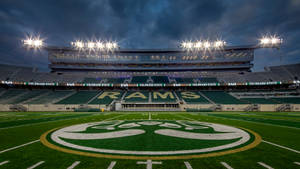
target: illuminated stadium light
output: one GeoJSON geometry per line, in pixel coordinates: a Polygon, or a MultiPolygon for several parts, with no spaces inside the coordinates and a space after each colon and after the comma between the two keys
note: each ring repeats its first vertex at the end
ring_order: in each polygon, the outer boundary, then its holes
{"type": "Polygon", "coordinates": [[[215,49],[216,48],[219,48],[225,46],[225,42],[223,41],[216,41],[214,44],[215,49]]]}
{"type": "Polygon", "coordinates": [[[182,42],[180,46],[182,48],[186,50],[202,50],[215,49],[219,49],[225,46],[226,42],[219,40],[218,41],[212,42],[207,41],[203,42],[199,41],[195,42],[182,42]]]}
{"type": "Polygon", "coordinates": [[[204,47],[204,48],[208,49],[208,48],[212,47],[211,46],[210,42],[206,41],[206,43],[205,41],[203,45],[204,47]]]}
{"type": "Polygon", "coordinates": [[[95,43],[93,42],[89,42],[88,41],[87,46],[89,49],[94,49],[95,47],[95,43]]]}
{"type": "Polygon", "coordinates": [[[94,41],[87,42],[77,41],[75,42],[71,42],[71,45],[76,48],[82,50],[95,50],[106,51],[110,51],[114,50],[118,48],[118,44],[115,42],[99,42],[101,41],[93,42],[94,41]]]}
{"type": "Polygon", "coordinates": [[[200,48],[202,47],[202,42],[199,41],[195,43],[194,46],[194,47],[199,49],[200,48]]]}
{"type": "Polygon", "coordinates": [[[25,40],[23,40],[23,44],[29,47],[35,48],[39,48],[39,47],[43,46],[43,40],[42,40],[38,38],[34,39],[29,38],[25,40]]]}
{"type": "Polygon", "coordinates": [[[274,45],[278,45],[282,43],[282,39],[275,37],[264,37],[260,39],[260,44],[264,46],[268,46],[272,45],[270,46],[274,45]]]}

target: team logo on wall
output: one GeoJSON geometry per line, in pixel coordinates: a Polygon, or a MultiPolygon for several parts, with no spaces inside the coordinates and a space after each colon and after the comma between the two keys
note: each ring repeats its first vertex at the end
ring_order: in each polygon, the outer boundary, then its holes
{"type": "Polygon", "coordinates": [[[259,135],[249,130],[219,124],[191,121],[148,120],[130,121],[106,121],[80,124],[49,131],[41,136],[41,142],[48,147],[61,151],[88,156],[99,157],[127,159],[180,159],[189,158],[208,157],[221,155],[238,152],[252,148],[259,144],[261,139],[259,135]]]}

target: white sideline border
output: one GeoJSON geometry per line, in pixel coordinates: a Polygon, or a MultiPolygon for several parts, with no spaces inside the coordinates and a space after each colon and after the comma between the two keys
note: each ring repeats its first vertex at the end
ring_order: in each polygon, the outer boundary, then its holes
{"type": "Polygon", "coordinates": [[[234,169],[225,162],[221,162],[221,163],[225,168],[230,169],[234,169]]]}
{"type": "Polygon", "coordinates": [[[72,169],[76,167],[76,166],[80,164],[80,161],[75,161],[72,165],[67,168],[68,169],[72,169]]]}
{"type": "Polygon", "coordinates": [[[36,140],[20,145],[10,148],[0,151],[0,154],[10,151],[16,149],[29,145],[40,141],[41,140],[36,140]]]}
{"type": "Polygon", "coordinates": [[[268,169],[275,169],[270,166],[262,162],[258,162],[258,164],[268,169]]]}
{"type": "Polygon", "coordinates": [[[291,151],[296,153],[300,154],[300,151],[290,148],[276,144],[268,141],[262,140],[262,142],[272,145],[278,147],[291,151]]]}
{"type": "Polygon", "coordinates": [[[9,163],[9,161],[2,161],[4,162],[0,162],[0,166],[4,165],[5,164],[9,163]]]}
{"type": "MultiPolygon", "coordinates": [[[[272,145],[278,147],[291,151],[296,153],[300,154],[300,151],[293,149],[283,146],[273,143],[272,143],[268,141],[262,140],[262,142],[272,145]]],[[[190,119],[192,118],[185,117],[181,115],[175,115],[186,119],[195,121],[195,120],[196,119],[190,119]]],[[[196,120],[197,121],[198,121],[200,120],[196,120]]]]}
{"type": "MultiPolygon", "coordinates": [[[[21,145],[20,145],[10,148],[0,151],[0,154],[13,150],[26,146],[40,141],[39,138],[38,140],[30,141],[32,142],[25,143],[21,145]]],[[[120,115],[110,118],[102,120],[101,121],[111,120],[117,118],[121,116],[124,116],[128,114],[123,114],[121,115],[120,115]]]]}
{"type": "Polygon", "coordinates": [[[46,161],[41,161],[28,168],[26,169],[33,169],[44,163],[46,161]]]}

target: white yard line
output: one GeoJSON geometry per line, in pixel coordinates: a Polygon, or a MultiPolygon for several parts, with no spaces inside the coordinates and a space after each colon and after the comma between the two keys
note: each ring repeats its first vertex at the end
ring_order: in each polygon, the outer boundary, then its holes
{"type": "Polygon", "coordinates": [[[185,161],[184,163],[187,169],[193,169],[190,163],[185,161]]]}
{"type": "Polygon", "coordinates": [[[44,163],[46,161],[41,161],[28,168],[26,169],[33,169],[44,163]]]}
{"type": "Polygon", "coordinates": [[[262,142],[275,146],[288,150],[296,153],[300,154],[300,151],[290,148],[276,144],[268,141],[262,140],[262,142]]]}
{"type": "MultiPolygon", "coordinates": [[[[300,130],[300,128],[287,126],[272,124],[265,123],[261,122],[257,122],[245,120],[235,119],[223,117],[211,116],[205,115],[206,116],[210,117],[219,118],[233,120],[247,122],[251,123],[255,123],[271,126],[281,127],[284,128],[288,128],[300,130]]],[[[180,115],[176,115],[176,116],[180,116],[180,117],[195,121],[200,121],[198,120],[197,120],[185,117],[180,115]]],[[[204,116],[204,114],[200,114],[202,115],[204,116]]]]}
{"type": "Polygon", "coordinates": [[[10,162],[8,161],[4,161],[0,163],[0,166],[5,164],[10,162]]]}
{"type": "Polygon", "coordinates": [[[151,120],[151,113],[149,111],[149,119],[147,120],[151,120]]]}
{"type": "Polygon", "coordinates": [[[76,167],[76,166],[80,164],[80,161],[75,161],[72,165],[67,168],[68,169],[72,169],[76,167]]]}
{"type": "MultiPolygon", "coordinates": [[[[48,123],[60,121],[67,120],[72,120],[70,119],[74,120],[72,119],[82,118],[94,116],[96,115],[90,115],[92,116],[77,117],[65,119],[56,120],[50,121],[40,122],[28,124],[21,125],[15,126],[10,127],[0,128],[0,130],[14,128],[28,126],[36,125],[37,124],[48,123]]],[[[103,120],[103,121],[108,120],[114,119],[116,117],[108,119],[103,120]]],[[[124,115],[120,115],[118,116],[115,117],[124,116],[126,115],[124,115]]]]}
{"type": "Polygon", "coordinates": [[[295,162],[293,163],[300,166],[300,162],[295,162]]]}
{"type": "Polygon", "coordinates": [[[41,141],[39,140],[35,140],[30,142],[17,146],[4,150],[0,151],[0,155],[1,154],[5,152],[20,148],[21,147],[22,147],[35,143],[41,141]]]}
{"type": "Polygon", "coordinates": [[[221,162],[221,163],[225,168],[230,169],[234,169],[225,162],[221,162]]]}
{"type": "MultiPolygon", "coordinates": [[[[36,140],[20,145],[10,148],[0,151],[0,154],[10,151],[16,149],[29,145],[40,141],[41,140],[36,140]]],[[[102,120],[102,121],[111,120],[117,118],[121,116],[126,116],[124,115],[120,115],[110,118],[102,120]]]]}
{"type": "Polygon", "coordinates": [[[262,162],[258,162],[258,164],[268,169],[275,169],[270,166],[262,162]]]}
{"type": "Polygon", "coordinates": [[[116,165],[116,161],[112,161],[108,167],[107,169],[114,169],[112,168],[116,165]]]}

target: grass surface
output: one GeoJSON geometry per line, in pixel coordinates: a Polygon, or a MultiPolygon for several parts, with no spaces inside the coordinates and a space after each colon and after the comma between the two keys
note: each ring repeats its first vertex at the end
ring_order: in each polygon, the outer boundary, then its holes
{"type": "MultiPolygon", "coordinates": [[[[5,152],[1,153],[4,150],[36,140],[38,140],[43,133],[54,128],[89,122],[94,122],[111,119],[124,120],[131,120],[148,119],[148,113],[144,112],[124,113],[120,112],[88,113],[83,113],[45,112],[0,112],[0,163],[7,160],[10,162],[0,165],[0,168],[14,169],[27,168],[41,161],[46,161],[36,168],[57,168],[67,168],[72,165],[75,161],[80,161],[79,165],[74,168],[83,169],[92,168],[106,169],[112,161],[116,161],[116,165],[112,169],[145,169],[146,165],[137,164],[137,161],[146,161],[144,160],[124,160],[100,158],[89,157],[65,153],[51,149],[38,142],[5,152]]],[[[299,151],[300,149],[300,112],[217,112],[207,113],[165,112],[151,112],[151,116],[152,120],[158,119],[163,120],[195,120],[205,122],[217,123],[249,129],[259,134],[263,140],[293,149],[299,151]]],[[[153,169],[182,169],[187,168],[184,163],[186,161],[190,163],[193,169],[199,169],[204,168],[208,169],[225,168],[220,162],[225,162],[235,169],[264,168],[257,163],[262,162],[276,169],[295,169],[300,168],[295,162],[300,162],[300,154],[292,151],[277,147],[273,145],[262,142],[255,148],[245,151],[227,155],[214,157],[182,160],[154,160],[157,161],[162,161],[162,165],[152,165],[153,169]]]]}

